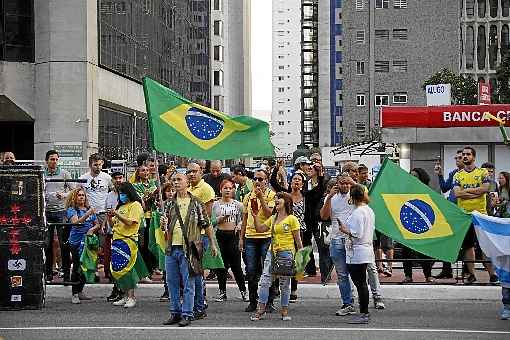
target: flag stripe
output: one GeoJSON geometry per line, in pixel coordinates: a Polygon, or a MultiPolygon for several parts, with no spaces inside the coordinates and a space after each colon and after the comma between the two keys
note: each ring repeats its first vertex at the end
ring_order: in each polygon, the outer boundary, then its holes
{"type": "Polygon", "coordinates": [[[505,221],[494,221],[498,218],[488,218],[491,216],[484,216],[477,212],[473,212],[472,217],[473,215],[473,223],[488,233],[496,235],[506,236],[510,237],[510,229],[509,227],[510,223],[510,219],[499,219],[502,220],[508,220],[505,225],[505,221]]]}

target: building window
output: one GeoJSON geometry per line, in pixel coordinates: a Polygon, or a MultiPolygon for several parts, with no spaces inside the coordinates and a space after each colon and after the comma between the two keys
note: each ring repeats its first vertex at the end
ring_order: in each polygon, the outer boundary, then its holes
{"type": "Polygon", "coordinates": [[[365,62],[363,61],[357,61],[356,64],[356,74],[359,75],[364,75],[365,73],[365,62]]]}
{"type": "Polygon", "coordinates": [[[481,26],[478,26],[477,56],[478,65],[478,69],[483,70],[485,69],[486,53],[486,37],[485,26],[479,25],[481,26]]]}
{"type": "Polygon", "coordinates": [[[218,70],[213,72],[213,85],[216,86],[223,86],[223,72],[222,70],[218,70]]]}
{"type": "Polygon", "coordinates": [[[284,80],[284,76],[279,76],[277,77],[279,81],[283,81],[284,80]]]}
{"type": "MultiPolygon", "coordinates": [[[[497,59],[498,45],[498,39],[497,34],[498,36],[498,30],[496,25],[492,25],[490,26],[489,35],[489,69],[494,70],[496,66],[497,59]]],[[[502,48],[503,50],[503,46],[502,44],[502,48]]]]}
{"type": "Polygon", "coordinates": [[[468,17],[472,17],[474,16],[474,12],[475,4],[474,5],[475,0],[466,0],[466,14],[468,17]]]}
{"type": "Polygon", "coordinates": [[[279,87],[278,90],[279,93],[283,93],[285,89],[283,88],[285,87],[279,87]]]}
{"type": "Polygon", "coordinates": [[[365,43],[365,31],[363,30],[357,30],[355,35],[356,43],[360,43],[363,44],[365,43]]]}
{"type": "Polygon", "coordinates": [[[279,71],[280,70],[283,70],[285,68],[283,67],[285,66],[282,65],[278,66],[279,71]]]}
{"type": "Polygon", "coordinates": [[[278,113],[280,115],[284,115],[284,111],[283,110],[279,110],[278,113]]]}
{"type": "Polygon", "coordinates": [[[407,92],[395,92],[393,95],[393,103],[396,104],[406,104],[407,102],[407,92]]]}
{"type": "Polygon", "coordinates": [[[213,3],[213,10],[221,11],[222,9],[222,0],[214,0],[213,3]]]}
{"type": "Polygon", "coordinates": [[[220,95],[215,95],[213,98],[213,109],[214,109],[218,111],[223,111],[224,109],[224,97],[220,95]]]}
{"type": "Polygon", "coordinates": [[[282,59],[285,57],[282,55],[278,55],[278,59],[282,59]]]}
{"type": "Polygon", "coordinates": [[[357,106],[359,106],[361,107],[366,105],[366,99],[365,94],[357,94],[356,96],[357,102],[357,106]]]}
{"type": "Polygon", "coordinates": [[[466,69],[473,69],[474,65],[474,30],[472,26],[468,26],[466,32],[466,57],[465,55],[466,61],[466,69]]]}
{"type": "Polygon", "coordinates": [[[407,0],[394,0],[394,8],[397,9],[406,9],[407,7],[407,0]]]}
{"type": "Polygon", "coordinates": [[[284,121],[278,121],[278,125],[280,126],[284,126],[285,122],[284,124],[284,121]]]}
{"type": "Polygon", "coordinates": [[[361,138],[365,138],[366,130],[366,122],[356,122],[355,125],[356,133],[357,137],[361,138]]]}
{"type": "Polygon", "coordinates": [[[364,0],[356,0],[355,6],[356,4],[356,10],[359,11],[363,10],[364,8],[364,0]]]}
{"type": "Polygon", "coordinates": [[[502,27],[501,32],[501,55],[503,56],[507,54],[510,46],[509,42],[510,42],[509,26],[506,24],[505,23],[502,27]]]}
{"type": "Polygon", "coordinates": [[[486,14],[486,0],[480,1],[482,0],[478,0],[478,14],[479,18],[484,18],[486,14]]]}
{"type": "Polygon", "coordinates": [[[34,62],[34,4],[33,0],[2,0],[0,3],[0,60],[16,62],[34,62]]]}
{"type": "Polygon", "coordinates": [[[508,17],[510,13],[510,0],[502,0],[502,16],[504,17],[508,17]]]}
{"type": "Polygon", "coordinates": [[[393,29],[393,39],[396,40],[407,40],[408,38],[408,30],[406,29],[393,29]]]}
{"type": "Polygon", "coordinates": [[[214,60],[217,61],[223,61],[224,59],[223,51],[224,52],[223,46],[219,45],[215,45],[213,49],[214,49],[214,60]]]}
{"type": "Polygon", "coordinates": [[[392,64],[393,66],[393,72],[407,72],[408,68],[407,60],[393,60],[392,64]]]}
{"type": "Polygon", "coordinates": [[[389,104],[389,95],[387,94],[378,94],[376,95],[375,96],[375,106],[388,106],[389,104]]]}
{"type": "Polygon", "coordinates": [[[219,36],[223,36],[223,22],[220,20],[215,20],[214,23],[214,35],[219,36]]]}
{"type": "Polygon", "coordinates": [[[497,17],[498,11],[498,2],[501,0],[489,0],[490,8],[490,16],[493,18],[497,17]]]}
{"type": "Polygon", "coordinates": [[[375,8],[378,9],[387,9],[389,6],[389,0],[375,0],[375,8]]]}
{"type": "Polygon", "coordinates": [[[385,73],[389,72],[389,61],[375,61],[375,72],[385,72],[385,73]]]}
{"type": "Polygon", "coordinates": [[[375,37],[376,39],[385,40],[389,40],[389,30],[375,30],[375,37]]]}

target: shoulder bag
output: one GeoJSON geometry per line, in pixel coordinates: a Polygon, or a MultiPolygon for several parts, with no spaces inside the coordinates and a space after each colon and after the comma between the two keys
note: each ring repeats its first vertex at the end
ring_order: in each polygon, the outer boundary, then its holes
{"type": "Polygon", "coordinates": [[[291,257],[283,256],[283,252],[279,251],[275,253],[273,250],[273,244],[275,240],[275,233],[276,215],[273,219],[271,228],[272,230],[272,237],[270,250],[271,252],[272,259],[270,271],[272,275],[277,276],[295,276],[296,272],[295,267],[294,258],[292,255],[291,257]]]}

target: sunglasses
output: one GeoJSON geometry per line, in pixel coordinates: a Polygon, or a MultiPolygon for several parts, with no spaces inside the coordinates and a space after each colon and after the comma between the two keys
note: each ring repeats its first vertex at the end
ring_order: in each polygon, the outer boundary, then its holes
{"type": "Polygon", "coordinates": [[[77,197],[85,197],[85,194],[77,194],[77,197]]]}
{"type": "Polygon", "coordinates": [[[472,153],[462,153],[462,156],[468,156],[472,155],[472,153]]]}
{"type": "Polygon", "coordinates": [[[253,180],[260,182],[266,181],[265,180],[265,178],[258,177],[254,177],[253,180]]]}

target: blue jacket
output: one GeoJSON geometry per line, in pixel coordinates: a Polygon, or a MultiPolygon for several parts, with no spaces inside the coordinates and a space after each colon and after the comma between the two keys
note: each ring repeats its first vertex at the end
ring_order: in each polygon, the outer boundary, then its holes
{"type": "Polygon", "coordinates": [[[446,182],[443,175],[439,175],[439,182],[440,188],[443,193],[445,193],[449,190],[448,200],[454,203],[458,203],[454,193],[453,188],[454,187],[453,182],[454,175],[459,171],[459,169],[455,169],[449,173],[448,180],[447,178],[446,182]]]}

